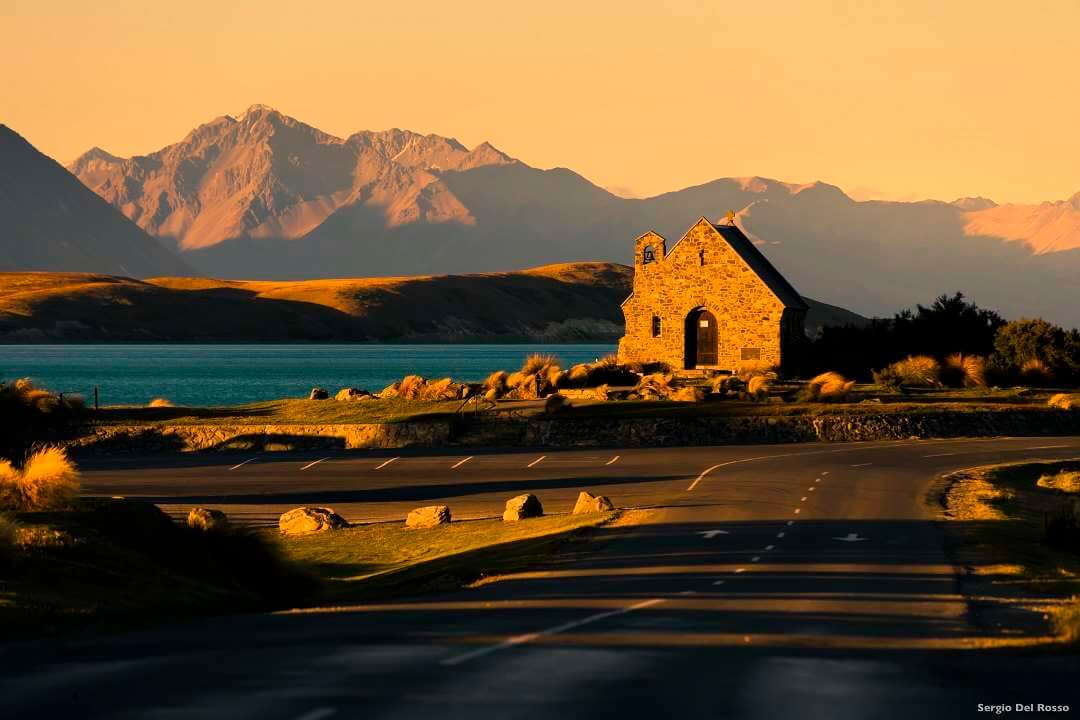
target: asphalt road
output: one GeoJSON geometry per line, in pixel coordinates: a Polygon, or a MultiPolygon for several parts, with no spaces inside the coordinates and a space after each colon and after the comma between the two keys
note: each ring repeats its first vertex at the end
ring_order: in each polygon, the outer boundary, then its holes
{"type": "Polygon", "coordinates": [[[945,551],[945,532],[927,496],[940,473],[985,463],[1080,456],[1080,438],[1023,438],[777,446],[478,453],[474,456],[426,453],[180,458],[84,462],[86,487],[93,493],[146,497],[180,510],[198,502],[259,523],[298,503],[331,504],[353,521],[398,518],[417,505],[446,501],[457,517],[495,516],[508,496],[532,490],[550,510],[567,510],[582,487],[610,495],[619,506],[656,507],[646,524],[607,528],[591,542],[573,545],[539,569],[453,595],[337,609],[223,618],[110,637],[0,646],[0,703],[6,716],[319,719],[361,717],[697,717],[890,718],[979,716],[978,706],[1032,704],[1065,705],[1080,713],[1080,661],[1075,654],[1023,646],[1037,624],[972,611],[945,551]]]}

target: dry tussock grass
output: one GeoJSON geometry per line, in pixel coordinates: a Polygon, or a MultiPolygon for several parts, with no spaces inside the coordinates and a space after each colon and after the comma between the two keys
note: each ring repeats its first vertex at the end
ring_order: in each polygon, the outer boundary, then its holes
{"type": "Polygon", "coordinates": [[[80,487],[78,471],[62,448],[48,447],[35,451],[29,456],[21,469],[17,469],[9,461],[0,461],[0,507],[10,510],[27,511],[56,509],[68,506],[77,498],[80,487]]]}
{"type": "Polygon", "coordinates": [[[157,408],[167,408],[174,407],[174,404],[166,398],[160,397],[152,399],[148,404],[148,407],[157,408]]]}
{"type": "Polygon", "coordinates": [[[774,380],[778,377],[775,366],[765,361],[759,360],[752,360],[748,361],[741,361],[735,374],[742,379],[748,381],[754,377],[763,376],[774,380]]]}
{"type": "Polygon", "coordinates": [[[505,391],[507,384],[508,372],[501,370],[492,373],[483,381],[483,388],[487,391],[494,389],[500,392],[505,391]]]}
{"type": "Polygon", "coordinates": [[[1065,410],[1080,410],[1080,395],[1071,395],[1064,393],[1057,393],[1050,397],[1048,401],[1049,407],[1065,410]]]}
{"type": "Polygon", "coordinates": [[[1031,359],[1024,362],[1020,367],[1019,374],[1021,381],[1025,384],[1033,386],[1046,386],[1051,384],[1054,380],[1054,374],[1050,367],[1044,362],[1038,359],[1031,359]]]}
{"type": "Polygon", "coordinates": [[[955,481],[946,495],[946,511],[951,520],[970,521],[1003,520],[1007,517],[992,504],[993,501],[1010,497],[1011,493],[996,487],[980,473],[966,473],[954,476],[955,481]]]}
{"type": "Polygon", "coordinates": [[[914,387],[935,387],[940,385],[940,365],[934,357],[924,356],[910,356],[889,366],[900,380],[901,384],[914,387]]]}
{"type": "Polygon", "coordinates": [[[1076,471],[1062,471],[1053,475],[1042,475],[1037,481],[1037,486],[1057,490],[1068,493],[1080,493],[1080,472],[1076,471]]]}
{"type": "Polygon", "coordinates": [[[947,357],[940,371],[941,380],[944,384],[956,387],[983,387],[987,386],[986,373],[986,359],[980,356],[957,353],[947,357]]]}
{"type": "Polygon", "coordinates": [[[527,357],[520,370],[521,373],[527,375],[534,375],[541,372],[550,366],[559,367],[559,360],[555,355],[543,353],[534,353],[527,357]]]}
{"type": "Polygon", "coordinates": [[[803,402],[841,402],[845,401],[854,385],[854,381],[849,380],[839,373],[829,371],[818,375],[811,379],[799,392],[798,399],[803,402]]]}
{"type": "Polygon", "coordinates": [[[771,381],[766,375],[756,375],[751,377],[747,385],[747,392],[750,397],[755,400],[763,400],[768,398],[771,387],[771,381]]]}

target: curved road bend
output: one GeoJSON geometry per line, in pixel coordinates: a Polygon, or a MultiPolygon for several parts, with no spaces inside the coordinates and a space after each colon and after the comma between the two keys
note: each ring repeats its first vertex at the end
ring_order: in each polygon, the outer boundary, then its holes
{"type": "Polygon", "coordinates": [[[179,510],[199,501],[261,523],[299,502],[331,503],[353,521],[397,517],[418,504],[448,502],[457,517],[495,515],[508,495],[534,490],[550,509],[566,509],[583,486],[610,495],[621,506],[661,506],[644,525],[604,528],[593,543],[575,545],[540,568],[457,594],[338,609],[222,618],[112,637],[0,646],[0,688],[7,715],[193,718],[486,717],[616,716],[898,718],[976,716],[978,705],[1039,703],[1080,707],[1077,655],[1022,647],[974,649],[991,639],[1023,645],[1024,633],[977,624],[958,588],[956,570],[945,556],[943,531],[925,497],[941,472],[988,463],[1080,456],[1080,438],[1055,437],[736,447],[478,453],[474,456],[425,453],[135,459],[86,462],[85,485],[91,493],[147,497],[179,510]]]}

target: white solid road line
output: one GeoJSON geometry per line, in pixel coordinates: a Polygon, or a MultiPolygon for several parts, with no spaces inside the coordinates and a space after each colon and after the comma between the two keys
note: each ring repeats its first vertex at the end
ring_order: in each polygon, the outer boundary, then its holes
{"type": "Polygon", "coordinates": [[[376,467],[375,470],[380,470],[384,468],[399,459],[401,457],[392,457],[376,467]]]}
{"type": "Polygon", "coordinates": [[[230,471],[235,470],[257,459],[257,457],[253,457],[229,468],[230,471]]]}
{"type": "Polygon", "coordinates": [[[542,455],[536,459],[526,467],[531,468],[538,464],[547,457],[545,456],[547,455],[542,455]]]}
{"type": "Polygon", "coordinates": [[[452,469],[456,469],[463,465],[473,458],[475,456],[469,456],[465,458],[452,465],[452,469]]]}
{"type": "Polygon", "coordinates": [[[319,464],[325,461],[330,459],[328,456],[323,458],[319,459],[307,464],[300,468],[301,471],[306,470],[319,464]]]}
{"type": "Polygon", "coordinates": [[[618,609],[597,614],[581,619],[536,632],[512,637],[498,644],[482,648],[442,660],[440,664],[447,666],[455,666],[476,658],[509,648],[529,643],[540,638],[555,635],[599,621],[663,603],[666,599],[656,598],[618,609]]]}
{"type": "Polygon", "coordinates": [[[1036,446],[1029,448],[1025,448],[1028,450],[1055,449],[1070,447],[1070,446],[1066,444],[1061,444],[1057,445],[1052,445],[1036,446]]]}
{"type": "Polygon", "coordinates": [[[850,467],[864,467],[872,465],[872,463],[868,462],[864,463],[862,463],[854,464],[850,465],[850,467]]]}
{"type": "Polygon", "coordinates": [[[605,463],[605,466],[609,466],[615,463],[619,460],[621,456],[617,455],[613,457],[609,460],[609,461],[605,463]]]}
{"type": "Polygon", "coordinates": [[[924,455],[923,458],[928,458],[943,457],[956,455],[958,453],[951,452],[946,453],[940,453],[924,455]]]}

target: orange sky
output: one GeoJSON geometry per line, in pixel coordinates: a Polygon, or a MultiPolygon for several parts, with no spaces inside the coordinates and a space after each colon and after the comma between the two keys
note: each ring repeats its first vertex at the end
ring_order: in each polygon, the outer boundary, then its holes
{"type": "Polygon", "coordinates": [[[197,124],[261,101],[341,137],[359,129],[405,128],[454,136],[471,146],[485,139],[534,166],[569,166],[601,185],[652,195],[719,177],[759,174],[799,183],[821,178],[859,196],[952,198],[967,193],[1020,202],[1064,198],[1080,190],[1080,63],[1075,38],[1080,22],[1080,3],[968,1],[758,2],[551,0],[544,2],[282,2],[278,0],[154,2],[0,0],[0,119],[63,163],[95,144],[120,155],[150,152],[179,139],[197,124]]]}

